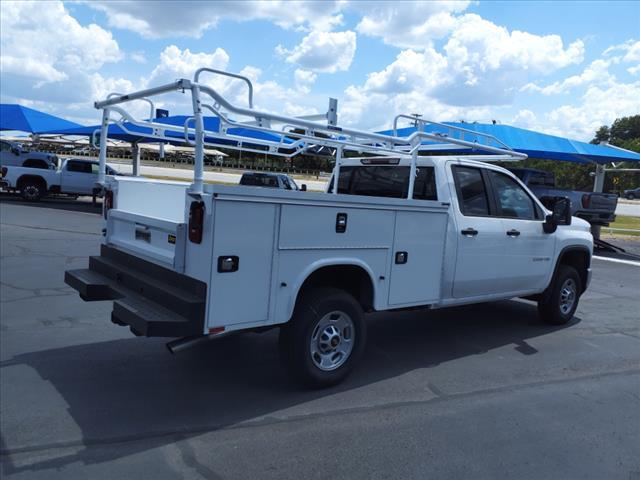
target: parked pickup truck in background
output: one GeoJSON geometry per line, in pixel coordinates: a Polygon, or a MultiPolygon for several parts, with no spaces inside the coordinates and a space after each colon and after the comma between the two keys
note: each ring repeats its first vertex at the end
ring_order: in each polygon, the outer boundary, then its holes
{"type": "Polygon", "coordinates": [[[524,168],[507,168],[513,173],[540,199],[546,202],[545,197],[551,198],[556,197],[568,197],[571,201],[571,209],[572,215],[583,219],[594,225],[605,226],[614,221],[618,199],[617,195],[604,193],[575,191],[573,190],[557,188],[554,174],[543,170],[524,168]]]}
{"type": "Polygon", "coordinates": [[[306,184],[299,187],[295,181],[291,176],[281,173],[259,172],[245,172],[241,177],[239,184],[246,186],[254,186],[272,188],[279,188],[287,190],[299,190],[306,191],[306,184]]]}
{"type": "Polygon", "coordinates": [[[0,166],[21,166],[33,168],[49,169],[52,165],[55,169],[60,161],[56,155],[42,152],[32,152],[23,148],[21,144],[4,140],[0,140],[0,166]]]}
{"type": "MultiPolygon", "coordinates": [[[[74,159],[63,160],[62,166],[58,169],[52,165],[49,169],[9,166],[0,166],[0,186],[10,191],[19,191],[24,199],[28,201],[37,201],[49,193],[75,195],[92,195],[97,181],[99,165],[97,161],[74,159]]],[[[107,175],[117,175],[116,171],[107,165],[107,175]]]]}
{"type": "Polygon", "coordinates": [[[634,199],[640,199],[640,187],[638,187],[634,189],[625,190],[623,193],[624,198],[633,200],[634,199]]]}

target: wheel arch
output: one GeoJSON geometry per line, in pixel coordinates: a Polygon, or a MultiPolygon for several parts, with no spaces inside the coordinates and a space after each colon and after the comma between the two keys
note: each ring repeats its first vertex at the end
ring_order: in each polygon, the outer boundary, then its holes
{"type": "Polygon", "coordinates": [[[327,259],[313,263],[306,268],[299,277],[294,289],[294,293],[289,309],[288,315],[290,319],[296,305],[306,290],[313,287],[330,286],[344,290],[353,295],[365,311],[374,309],[376,297],[376,291],[373,272],[367,264],[357,259],[327,259]]]}
{"type": "Polygon", "coordinates": [[[568,246],[563,248],[558,256],[551,281],[555,278],[560,265],[568,265],[573,267],[577,270],[581,280],[581,294],[587,289],[588,273],[590,267],[591,257],[591,253],[587,247],[583,246],[568,246]]]}
{"type": "Polygon", "coordinates": [[[38,175],[34,175],[24,174],[18,178],[16,184],[16,188],[20,189],[26,182],[32,180],[42,185],[44,190],[46,191],[48,186],[47,181],[42,177],[38,175]]]}

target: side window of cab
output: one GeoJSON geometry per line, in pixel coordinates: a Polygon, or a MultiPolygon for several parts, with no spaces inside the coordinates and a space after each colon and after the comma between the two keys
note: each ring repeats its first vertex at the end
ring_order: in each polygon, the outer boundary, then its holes
{"type": "Polygon", "coordinates": [[[459,206],[462,214],[466,216],[490,216],[490,206],[486,182],[481,168],[454,165],[452,168],[459,206]]]}
{"type": "Polygon", "coordinates": [[[521,185],[512,178],[504,173],[493,170],[487,170],[487,174],[490,179],[492,185],[498,216],[506,218],[511,218],[529,220],[542,219],[542,213],[534,201],[521,185]]]}

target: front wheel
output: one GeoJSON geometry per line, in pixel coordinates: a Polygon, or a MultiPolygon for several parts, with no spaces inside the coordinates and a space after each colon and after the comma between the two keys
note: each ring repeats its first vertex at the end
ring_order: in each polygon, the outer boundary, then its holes
{"type": "Polygon", "coordinates": [[[361,306],[350,294],[336,288],[317,288],[304,294],[296,306],[293,316],[289,323],[280,329],[280,349],[287,368],[296,381],[312,387],[321,388],[337,384],[347,377],[363,353],[366,340],[366,329],[361,306]]]}
{"type": "Polygon", "coordinates": [[[538,310],[542,320],[549,324],[558,325],[566,324],[573,316],[577,308],[580,295],[582,291],[581,279],[576,269],[567,265],[560,265],[554,279],[538,303],[538,310]]]}

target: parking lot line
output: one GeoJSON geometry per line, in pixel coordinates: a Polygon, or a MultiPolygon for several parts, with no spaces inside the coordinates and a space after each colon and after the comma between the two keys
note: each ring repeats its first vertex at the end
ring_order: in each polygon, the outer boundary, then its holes
{"type": "Polygon", "coordinates": [[[611,258],[607,257],[603,257],[594,255],[593,258],[595,259],[617,263],[635,266],[640,267],[640,262],[628,260],[611,258]]]}

